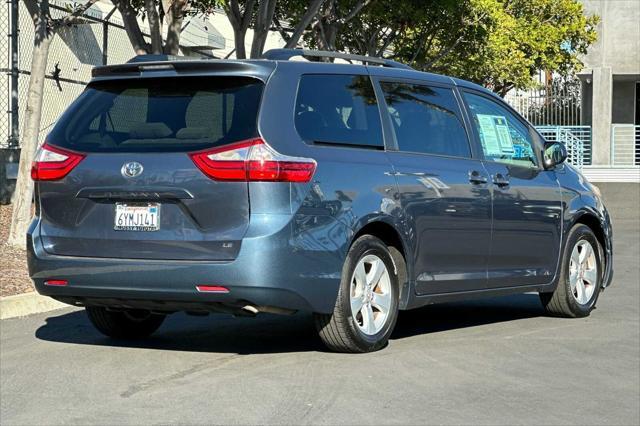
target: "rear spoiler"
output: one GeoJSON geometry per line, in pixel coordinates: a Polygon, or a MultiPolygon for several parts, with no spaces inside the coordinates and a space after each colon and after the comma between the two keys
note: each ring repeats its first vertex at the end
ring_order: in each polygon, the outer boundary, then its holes
{"type": "Polygon", "coordinates": [[[204,59],[197,59],[182,57],[174,57],[167,55],[141,55],[124,64],[101,66],[92,69],[92,78],[97,79],[148,77],[162,77],[184,75],[204,75],[208,74],[253,77],[265,81],[276,67],[274,62],[261,60],[247,61],[204,59]]]}

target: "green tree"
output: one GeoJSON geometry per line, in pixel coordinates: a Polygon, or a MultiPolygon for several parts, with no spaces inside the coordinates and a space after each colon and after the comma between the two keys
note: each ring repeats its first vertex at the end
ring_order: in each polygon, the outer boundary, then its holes
{"type": "MultiPolygon", "coordinates": [[[[335,0],[325,4],[311,25],[314,30],[306,34],[305,41],[313,47],[341,50],[375,56],[385,56],[408,63],[421,70],[448,74],[476,82],[503,95],[513,88],[525,89],[536,85],[533,77],[541,70],[567,74],[583,67],[580,57],[595,40],[598,18],[585,16],[582,5],[576,0],[379,0],[361,3],[355,0],[335,0]],[[330,6],[339,11],[349,11],[356,3],[361,6],[357,13],[342,21],[333,35],[332,43],[323,43],[318,34],[323,11],[330,6]]],[[[306,4],[301,0],[281,0],[293,24],[300,18],[306,4]]]]}
{"type": "Polygon", "coordinates": [[[468,1],[448,0],[377,0],[365,9],[347,27],[341,42],[343,48],[354,52],[376,56],[390,56],[421,68],[427,69],[458,47],[477,42],[482,35],[481,27],[478,23],[486,16],[473,9],[468,1]]]}
{"type": "Polygon", "coordinates": [[[482,35],[477,42],[452,51],[446,58],[433,65],[432,69],[449,73],[481,84],[502,95],[515,88],[524,89],[533,87],[536,83],[533,78],[539,71],[543,70],[565,75],[581,69],[583,65],[580,56],[586,53],[587,49],[597,38],[596,28],[599,18],[595,16],[585,16],[582,5],[576,0],[470,0],[470,4],[478,16],[484,16],[477,33],[482,35]]]}

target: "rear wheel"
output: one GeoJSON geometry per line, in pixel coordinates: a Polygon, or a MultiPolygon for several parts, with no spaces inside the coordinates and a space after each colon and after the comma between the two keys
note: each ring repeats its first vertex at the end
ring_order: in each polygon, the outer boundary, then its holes
{"type": "Polygon", "coordinates": [[[398,273],[387,246],[376,237],[366,235],[357,239],[352,246],[346,258],[337,300],[332,314],[314,314],[315,323],[321,338],[328,348],[337,352],[368,352],[378,350],[385,346],[395,326],[398,314],[398,273]]]}
{"type": "Polygon", "coordinates": [[[86,311],[91,322],[102,334],[110,337],[124,339],[133,339],[147,337],[157,330],[165,319],[165,315],[154,314],[148,311],[141,310],[111,311],[103,307],[96,307],[88,306],[86,311]]]}
{"type": "Polygon", "coordinates": [[[551,315],[565,317],[587,317],[594,308],[601,289],[602,271],[602,252],[599,242],[589,227],[578,223],[570,231],[562,261],[561,275],[556,290],[551,293],[540,293],[541,300],[547,312],[551,315]]]}

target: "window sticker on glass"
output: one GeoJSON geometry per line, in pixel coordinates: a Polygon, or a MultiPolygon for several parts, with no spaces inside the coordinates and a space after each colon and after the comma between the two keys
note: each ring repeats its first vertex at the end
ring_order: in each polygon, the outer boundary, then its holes
{"type": "Polygon", "coordinates": [[[513,143],[506,119],[505,117],[497,116],[493,116],[494,123],[496,128],[499,139],[500,146],[500,150],[502,154],[510,155],[514,153],[514,148],[513,143]]]}
{"type": "Polygon", "coordinates": [[[491,156],[512,155],[514,152],[513,142],[508,127],[507,120],[504,116],[481,114],[477,114],[478,124],[479,122],[481,140],[486,155],[491,156]]]}
{"type": "Polygon", "coordinates": [[[500,145],[497,133],[492,116],[483,114],[477,114],[477,118],[479,126],[481,143],[482,143],[485,154],[489,156],[500,156],[500,145]]]}

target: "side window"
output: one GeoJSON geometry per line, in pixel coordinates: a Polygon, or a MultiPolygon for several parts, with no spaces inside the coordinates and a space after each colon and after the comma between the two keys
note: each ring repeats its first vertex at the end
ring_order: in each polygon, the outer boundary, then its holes
{"type": "Polygon", "coordinates": [[[528,167],[537,167],[537,161],[533,140],[527,127],[509,111],[498,103],[485,97],[465,92],[464,96],[470,110],[473,121],[477,129],[485,158],[493,161],[528,167]]]}
{"type": "Polygon", "coordinates": [[[452,89],[393,82],[382,82],[381,86],[384,93],[387,107],[391,117],[400,151],[413,152],[460,157],[470,157],[471,153],[467,136],[460,114],[460,110],[452,89]]]}
{"type": "Polygon", "coordinates": [[[331,144],[360,146],[378,148],[384,148],[382,136],[379,112],[372,84],[369,78],[365,76],[339,75],[303,75],[300,80],[296,102],[295,119],[295,125],[299,134],[305,141],[331,144]]]}

